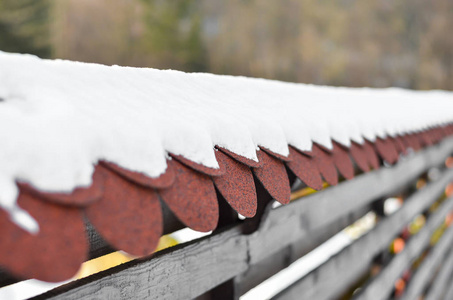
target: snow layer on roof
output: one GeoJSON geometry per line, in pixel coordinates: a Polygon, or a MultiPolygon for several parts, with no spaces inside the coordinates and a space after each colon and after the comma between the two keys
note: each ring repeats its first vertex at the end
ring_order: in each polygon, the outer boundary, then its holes
{"type": "Polygon", "coordinates": [[[165,172],[167,152],[181,155],[195,162],[214,168],[219,168],[212,148],[217,145],[257,161],[256,151],[260,145],[282,155],[288,155],[288,145],[310,151],[313,141],[331,149],[333,140],[348,146],[352,140],[360,144],[364,138],[371,139],[416,131],[453,121],[453,93],[442,91],[417,92],[398,89],[342,88],[289,83],[260,79],[181,72],[177,71],[100,65],[58,60],[45,60],[29,55],[0,53],[0,140],[2,144],[0,151],[0,205],[11,212],[17,209],[15,202],[17,195],[16,180],[25,181],[44,191],[68,192],[77,186],[90,186],[93,166],[100,159],[108,160],[128,169],[142,172],[154,178],[165,172]]]}

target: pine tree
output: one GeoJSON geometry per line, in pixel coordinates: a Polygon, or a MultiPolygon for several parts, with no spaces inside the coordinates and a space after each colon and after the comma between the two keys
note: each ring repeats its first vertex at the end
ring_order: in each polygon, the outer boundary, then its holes
{"type": "Polygon", "coordinates": [[[41,57],[49,57],[51,53],[49,26],[50,4],[48,0],[0,0],[0,49],[5,51],[12,52],[29,53],[37,55],[41,57]]]}

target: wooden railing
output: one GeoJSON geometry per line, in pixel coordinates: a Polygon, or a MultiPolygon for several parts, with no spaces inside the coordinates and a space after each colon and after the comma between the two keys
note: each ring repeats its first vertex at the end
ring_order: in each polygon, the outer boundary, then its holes
{"type": "MultiPolygon", "coordinates": [[[[390,298],[413,299],[423,295],[427,299],[453,299],[453,229],[446,221],[453,211],[453,197],[446,197],[445,189],[453,180],[453,169],[445,168],[445,161],[453,152],[453,138],[407,156],[394,166],[387,166],[371,172],[357,175],[354,179],[295,200],[288,205],[272,208],[273,202],[261,195],[258,181],[259,212],[256,218],[243,221],[228,221],[228,215],[222,212],[220,229],[205,237],[160,251],[148,258],[132,261],[62,286],[36,297],[36,299],[118,299],[122,298],[139,299],[236,299],[289,266],[371,211],[377,215],[377,221],[374,227],[306,274],[289,282],[280,291],[268,296],[274,299],[386,299],[390,298]],[[406,247],[397,253],[389,252],[389,247],[395,239],[402,234],[415,217],[422,215],[426,222],[419,231],[403,238],[406,247]],[[397,195],[404,199],[402,206],[393,214],[386,214],[383,209],[386,198],[397,195]],[[405,288],[395,288],[395,283],[402,280],[405,288]],[[439,240],[434,243],[433,233],[439,240]]],[[[97,257],[113,250],[101,240],[91,227],[91,257],[97,257]]],[[[182,228],[182,223],[167,215],[165,226],[167,233],[182,228]]],[[[7,275],[3,274],[3,283],[9,283],[7,275]]]]}

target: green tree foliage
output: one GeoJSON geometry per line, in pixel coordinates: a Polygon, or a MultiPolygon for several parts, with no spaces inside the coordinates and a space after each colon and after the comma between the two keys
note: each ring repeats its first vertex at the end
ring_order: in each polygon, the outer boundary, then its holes
{"type": "Polygon", "coordinates": [[[169,67],[177,67],[191,71],[204,71],[206,67],[205,62],[205,54],[204,47],[201,35],[201,16],[195,0],[176,0],[172,1],[150,0],[142,0],[145,13],[144,12],[145,31],[142,46],[143,50],[152,53],[157,56],[157,63],[169,67]]]}
{"type": "Polygon", "coordinates": [[[50,5],[48,1],[44,0],[0,0],[0,49],[6,51],[12,52],[29,53],[35,54],[42,57],[49,57],[51,53],[50,36],[49,25],[50,5]]]}

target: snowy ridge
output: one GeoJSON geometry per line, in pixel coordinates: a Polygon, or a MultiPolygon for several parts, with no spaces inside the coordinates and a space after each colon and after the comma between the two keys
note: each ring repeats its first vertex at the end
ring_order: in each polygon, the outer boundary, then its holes
{"type": "Polygon", "coordinates": [[[289,155],[288,144],[303,151],[310,151],[314,141],[331,150],[333,140],[349,147],[351,141],[363,144],[364,138],[372,141],[379,137],[416,132],[453,121],[453,93],[442,91],[411,91],[399,89],[341,88],[288,83],[268,80],[206,74],[185,73],[177,71],[99,65],[57,60],[43,60],[33,56],[0,52],[0,138],[2,145],[0,152],[0,206],[10,212],[17,222],[27,218],[18,209],[16,203],[18,192],[16,181],[28,182],[40,190],[52,192],[69,192],[78,186],[90,186],[94,166],[100,159],[116,163],[124,168],[156,177],[164,173],[169,152],[212,168],[218,168],[213,148],[217,145],[250,159],[257,161],[256,150],[261,146],[284,156],[289,155]]]}

